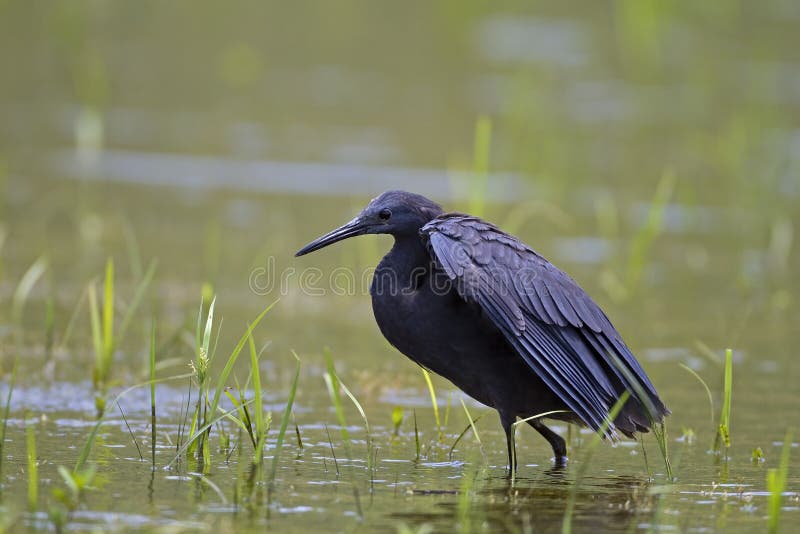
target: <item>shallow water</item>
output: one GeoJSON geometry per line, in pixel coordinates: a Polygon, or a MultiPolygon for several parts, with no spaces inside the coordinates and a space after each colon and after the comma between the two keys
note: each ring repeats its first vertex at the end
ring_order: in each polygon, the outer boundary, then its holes
{"type": "MultiPolygon", "coordinates": [[[[159,258],[154,283],[115,353],[110,396],[146,381],[150,318],[156,318],[158,377],[186,375],[193,356],[194,323],[202,293],[215,294],[222,327],[215,373],[258,311],[280,297],[257,331],[266,409],[274,416],[264,463],[269,468],[294,369],[293,349],[302,361],[298,392],[273,488],[260,476],[248,487],[252,444],[227,421],[235,448],[219,451],[218,432],[212,433],[212,467],[206,475],[192,458],[171,464],[197,393],[185,377],[157,385],[156,470],[150,468],[149,388],[132,389],[110,408],[90,455],[98,476],[68,516],[68,528],[171,529],[379,530],[391,529],[559,531],[574,488],[574,530],[763,531],[767,524],[767,468],[776,467],[788,426],[796,429],[782,519],[785,530],[800,518],[799,369],[794,362],[800,335],[797,229],[800,224],[800,99],[799,12],[792,1],[712,8],[688,2],[648,13],[648,3],[618,1],[607,10],[587,2],[580,9],[416,6],[379,12],[350,5],[328,13],[258,3],[223,15],[211,4],[193,4],[190,19],[176,7],[154,4],[133,10],[123,4],[71,3],[72,8],[0,2],[0,56],[8,66],[0,90],[0,180],[3,203],[0,278],[1,400],[6,398],[15,356],[19,362],[2,454],[0,527],[51,529],[59,503],[52,490],[66,488],[57,467],[73,467],[96,420],[91,378],[94,357],[84,290],[114,256],[119,304],[124,311],[148,262],[159,258]],[[495,414],[434,378],[440,414],[447,421],[440,440],[427,388],[418,368],[389,346],[375,328],[366,291],[370,270],[391,240],[370,235],[297,260],[291,254],[310,239],[350,219],[372,195],[389,188],[414,189],[458,210],[480,209],[482,202],[470,193],[474,122],[481,113],[492,117],[492,153],[484,216],[519,236],[575,277],[601,304],[639,358],[671,410],[668,444],[676,480],[669,481],[654,438],[589,449],[590,434],[554,424],[571,442],[568,469],[553,470],[547,444],[528,427],[518,430],[519,474],[512,483],[505,475],[505,443],[495,414]],[[349,452],[324,384],[323,348],[329,347],[341,378],[365,408],[372,434],[345,398],[349,452]],[[731,445],[727,460],[711,452],[721,403],[723,350],[735,349],[731,445]],[[640,229],[653,214],[651,201],[665,173],[676,181],[651,246],[640,229]],[[35,429],[40,491],[36,511],[27,508],[26,424],[35,429]],[[13,298],[24,272],[43,254],[49,265],[16,312],[13,298]],[[480,442],[469,431],[448,454],[467,422],[461,398],[476,421],[480,442]],[[715,400],[711,411],[705,389],[680,363],[706,379],[715,400]],[[404,413],[396,436],[391,418],[396,406],[404,413]],[[75,307],[79,309],[70,339],[64,339],[75,307]],[[52,302],[53,329],[47,329],[47,301],[52,302]],[[766,461],[750,460],[759,446],[766,461]],[[421,446],[417,458],[414,417],[421,446]]],[[[235,375],[245,382],[249,358],[243,354],[235,375]]]]}

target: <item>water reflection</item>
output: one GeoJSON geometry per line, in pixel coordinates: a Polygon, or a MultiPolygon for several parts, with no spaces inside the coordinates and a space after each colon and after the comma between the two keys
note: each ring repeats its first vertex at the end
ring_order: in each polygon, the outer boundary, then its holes
{"type": "MultiPolygon", "coordinates": [[[[492,476],[477,480],[470,494],[468,509],[458,491],[431,490],[414,495],[424,498],[434,498],[441,495],[453,495],[450,499],[437,503],[430,512],[394,512],[389,515],[392,519],[415,525],[429,524],[438,528],[469,520],[476,529],[495,531],[509,531],[560,532],[573,490],[574,482],[566,469],[550,468],[533,478],[518,478],[514,481],[505,476],[492,476]]],[[[576,493],[572,524],[577,531],[627,532],[632,526],[650,521],[658,505],[658,496],[652,493],[647,479],[629,476],[599,477],[585,478],[576,493]]]]}

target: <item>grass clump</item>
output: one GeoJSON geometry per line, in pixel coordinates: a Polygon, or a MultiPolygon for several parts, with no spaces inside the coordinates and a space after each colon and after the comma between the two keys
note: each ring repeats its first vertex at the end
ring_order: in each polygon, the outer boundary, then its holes
{"type": "MultiPolygon", "coordinates": [[[[224,417],[229,418],[253,401],[247,401],[227,412],[222,412],[222,416],[217,416],[219,405],[228,379],[241,352],[262,319],[277,302],[273,302],[259,314],[240,339],[228,358],[222,370],[217,377],[217,381],[211,397],[210,366],[216,352],[216,343],[211,347],[214,312],[216,299],[212,299],[204,322],[202,319],[202,304],[199,312],[196,330],[196,359],[192,365],[196,382],[198,386],[199,394],[192,419],[189,438],[186,446],[189,453],[195,453],[198,461],[202,461],[204,473],[210,469],[211,458],[209,448],[210,428],[224,417]],[[205,322],[205,328],[200,327],[205,322]]],[[[245,425],[237,419],[236,424],[245,425]]],[[[219,331],[216,337],[217,342],[219,338],[219,331]]],[[[220,432],[224,431],[220,425],[220,432]]],[[[222,440],[226,439],[223,433],[222,440]]]]}
{"type": "MultiPolygon", "coordinates": [[[[251,438],[254,442],[255,447],[253,460],[255,464],[260,464],[267,436],[270,426],[271,416],[265,417],[262,396],[262,385],[258,357],[254,341],[251,335],[249,341],[251,373],[253,385],[254,396],[255,428],[253,432],[252,426],[248,427],[250,431],[251,438]]],[[[296,383],[293,383],[291,398],[293,400],[296,383]]]]}
{"type": "Polygon", "coordinates": [[[105,396],[110,385],[110,374],[115,350],[130,325],[135,312],[144,296],[148,287],[154,276],[157,263],[153,260],[144,276],[137,285],[134,296],[121,321],[119,328],[115,330],[116,303],[115,298],[115,274],[113,258],[109,257],[106,263],[103,285],[103,293],[102,310],[98,297],[97,287],[95,281],[90,283],[87,290],[89,302],[92,340],[95,356],[95,360],[92,378],[95,391],[95,401],[98,417],[102,417],[106,408],[105,396]]]}
{"type": "Polygon", "coordinates": [[[114,334],[114,266],[113,259],[109,258],[106,264],[104,284],[104,297],[102,309],[102,323],[101,318],[96,286],[93,281],[89,286],[89,298],[92,338],[95,355],[95,364],[93,372],[93,383],[96,391],[102,393],[95,398],[98,415],[102,415],[105,408],[105,402],[102,396],[108,384],[108,376],[112,362],[115,343],[114,334]]]}

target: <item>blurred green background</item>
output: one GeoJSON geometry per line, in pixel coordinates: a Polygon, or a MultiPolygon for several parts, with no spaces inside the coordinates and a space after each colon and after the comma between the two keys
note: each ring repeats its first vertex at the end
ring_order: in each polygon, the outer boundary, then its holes
{"type": "Polygon", "coordinates": [[[309,240],[350,219],[368,199],[389,188],[407,189],[428,195],[449,208],[477,212],[520,237],[569,273],[602,305],[641,360],[675,415],[670,420],[675,430],[705,426],[705,391],[677,363],[686,363],[717,387],[720,381],[719,353],[727,346],[735,349],[738,405],[733,418],[742,458],[783,438],[787,421],[795,421],[800,368],[794,363],[800,335],[797,229],[800,224],[800,3],[794,0],[745,1],[425,2],[281,2],[95,1],[39,2],[0,0],[0,356],[6,376],[14,356],[21,356],[20,383],[85,381],[92,359],[87,310],[81,298],[89,281],[101,277],[107,257],[114,257],[123,309],[152,259],[159,259],[154,284],[117,353],[114,373],[122,384],[140,377],[151,317],[158,318],[160,358],[182,371],[192,352],[186,342],[201,296],[217,295],[224,337],[237,338],[243,323],[278,296],[282,299],[266,321],[272,386],[281,391],[293,367],[290,348],[304,356],[310,386],[300,387],[299,400],[316,407],[322,347],[331,346],[343,374],[365,403],[376,402],[387,415],[404,387],[425,392],[415,367],[387,346],[375,328],[365,291],[314,297],[300,287],[303,268],[320,267],[324,284],[337,265],[362,275],[389,246],[389,238],[364,237],[297,261],[291,254],[309,240]],[[253,291],[253,275],[266,270],[288,280],[283,288],[253,291]],[[20,279],[39,258],[44,268],[17,307],[20,279]]]}

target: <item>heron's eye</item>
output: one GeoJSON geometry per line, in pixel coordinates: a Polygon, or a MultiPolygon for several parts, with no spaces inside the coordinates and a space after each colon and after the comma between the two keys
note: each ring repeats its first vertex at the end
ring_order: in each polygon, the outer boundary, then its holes
{"type": "Polygon", "coordinates": [[[388,209],[383,209],[378,214],[379,218],[383,221],[387,221],[391,218],[392,212],[388,209]]]}

